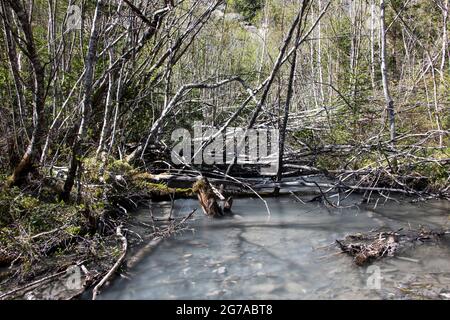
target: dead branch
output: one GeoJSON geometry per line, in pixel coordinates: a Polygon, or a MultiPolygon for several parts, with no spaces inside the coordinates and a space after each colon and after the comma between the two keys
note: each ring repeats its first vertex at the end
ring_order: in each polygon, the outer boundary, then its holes
{"type": "Polygon", "coordinates": [[[114,265],[98,284],[94,287],[93,292],[92,300],[96,300],[99,290],[111,277],[117,270],[119,268],[123,261],[127,252],[127,246],[128,246],[126,237],[122,234],[122,226],[118,226],[116,230],[116,234],[120,239],[122,243],[122,252],[120,256],[114,265]]]}

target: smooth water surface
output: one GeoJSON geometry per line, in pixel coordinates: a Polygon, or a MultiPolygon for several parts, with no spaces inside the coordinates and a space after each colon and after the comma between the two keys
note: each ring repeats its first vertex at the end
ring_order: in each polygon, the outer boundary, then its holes
{"type": "MultiPolygon", "coordinates": [[[[334,240],[344,238],[348,233],[364,232],[382,227],[394,228],[417,228],[421,225],[448,229],[450,205],[444,201],[433,201],[415,204],[390,202],[386,204],[353,206],[351,199],[341,205],[351,206],[343,209],[328,208],[316,202],[303,204],[291,197],[267,198],[271,213],[270,218],[262,201],[256,198],[235,199],[233,212],[241,217],[222,219],[212,219],[205,217],[199,208],[188,226],[191,230],[187,230],[164,241],[127,274],[128,279],[120,278],[101,294],[100,299],[339,299],[444,298],[450,291],[450,255],[448,235],[439,243],[430,243],[417,245],[399,254],[400,258],[386,258],[374,263],[375,268],[358,267],[352,262],[352,258],[344,254],[334,245],[334,240]]],[[[195,200],[176,200],[175,215],[182,216],[199,206],[195,200]]],[[[160,216],[168,215],[170,203],[159,203],[154,211],[160,216]]],[[[149,210],[141,210],[138,217],[144,221],[150,221],[149,210]]]]}

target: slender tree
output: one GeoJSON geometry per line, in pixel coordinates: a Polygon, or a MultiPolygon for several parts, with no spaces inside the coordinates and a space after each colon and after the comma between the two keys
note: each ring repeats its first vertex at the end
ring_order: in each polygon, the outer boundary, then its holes
{"type": "Polygon", "coordinates": [[[101,13],[102,0],[97,0],[90,37],[87,55],[85,65],[83,96],[80,108],[80,120],[76,130],[76,134],[72,146],[70,165],[69,171],[64,186],[64,190],[61,195],[61,200],[68,201],[70,197],[70,193],[74,184],[75,178],[81,162],[81,155],[83,140],[85,137],[87,124],[89,120],[90,113],[92,106],[92,87],[94,79],[94,71],[96,60],[96,55],[99,33],[99,21],[101,13]]]}
{"type": "MultiPolygon", "coordinates": [[[[4,10],[8,10],[8,6],[13,10],[16,15],[19,22],[20,30],[24,37],[21,37],[16,33],[14,38],[19,47],[28,59],[30,63],[32,72],[32,86],[29,88],[33,95],[33,125],[31,137],[25,152],[8,181],[7,186],[11,186],[23,183],[29,173],[36,171],[42,149],[45,127],[45,102],[46,98],[45,81],[45,69],[38,52],[32,29],[32,18],[31,14],[27,12],[21,1],[13,0],[7,0],[4,4],[4,10]]],[[[11,21],[7,21],[7,15],[2,15],[5,25],[10,31],[11,25],[11,21]]],[[[14,57],[10,57],[12,65],[14,62],[14,57]]]]}
{"type": "Polygon", "coordinates": [[[381,49],[381,70],[383,89],[384,94],[386,102],[386,107],[389,121],[390,139],[393,144],[395,143],[396,133],[395,125],[395,121],[394,102],[391,96],[389,85],[389,81],[387,67],[387,62],[386,45],[387,47],[386,38],[385,13],[385,7],[386,5],[384,0],[380,0],[380,15],[381,49]]]}
{"type": "Polygon", "coordinates": [[[445,82],[444,81],[444,76],[446,60],[447,49],[448,45],[448,33],[447,28],[448,12],[449,0],[445,0],[442,9],[443,14],[442,41],[442,45],[441,60],[440,69],[441,83],[445,82]]]}

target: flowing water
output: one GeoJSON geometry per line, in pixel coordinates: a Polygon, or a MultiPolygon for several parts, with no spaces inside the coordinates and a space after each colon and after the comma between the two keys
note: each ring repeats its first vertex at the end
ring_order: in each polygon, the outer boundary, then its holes
{"type": "MultiPolygon", "coordinates": [[[[399,257],[387,258],[377,261],[370,267],[359,267],[354,264],[351,257],[339,253],[339,249],[333,244],[336,239],[343,239],[348,233],[364,232],[382,227],[395,228],[417,228],[421,225],[448,229],[450,206],[446,201],[432,201],[421,203],[398,203],[391,201],[385,204],[349,206],[358,199],[349,199],[343,204],[351,207],[340,209],[330,208],[318,203],[300,203],[293,197],[267,198],[271,214],[269,218],[264,204],[257,198],[234,199],[233,211],[238,217],[222,219],[206,218],[198,209],[188,226],[190,230],[186,230],[164,241],[127,273],[128,278],[119,278],[101,294],[100,299],[363,299],[418,298],[450,298],[450,250],[448,235],[438,243],[418,244],[400,253],[399,257]]],[[[181,217],[199,206],[195,200],[176,200],[174,214],[181,217]]],[[[170,203],[159,203],[153,212],[161,216],[166,216],[170,209],[170,203]]],[[[149,211],[143,209],[138,214],[141,221],[150,221],[149,211]]]]}

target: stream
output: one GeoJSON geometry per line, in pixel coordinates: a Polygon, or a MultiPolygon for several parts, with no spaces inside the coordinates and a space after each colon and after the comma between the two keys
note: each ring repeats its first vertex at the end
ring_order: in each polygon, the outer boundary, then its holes
{"type": "MultiPolygon", "coordinates": [[[[450,298],[450,243],[448,234],[438,243],[418,244],[400,253],[398,257],[386,258],[376,261],[369,267],[357,267],[350,257],[342,253],[334,244],[334,240],[343,238],[348,234],[382,228],[417,228],[421,225],[448,230],[450,202],[436,200],[419,203],[389,201],[385,204],[380,200],[375,209],[373,204],[353,205],[361,200],[359,196],[350,197],[341,204],[344,208],[329,208],[317,202],[302,204],[290,195],[277,198],[266,198],[271,213],[270,218],[263,202],[257,198],[240,198],[234,200],[233,211],[237,216],[232,218],[212,219],[204,216],[195,200],[187,199],[175,200],[174,216],[182,217],[196,207],[198,209],[185,230],[165,240],[128,272],[125,279],[118,277],[109,287],[104,289],[98,299],[395,299],[450,298]]],[[[154,214],[160,217],[166,217],[170,211],[170,202],[154,203],[154,214]]],[[[141,209],[137,214],[140,221],[151,223],[149,209],[141,209]]]]}

